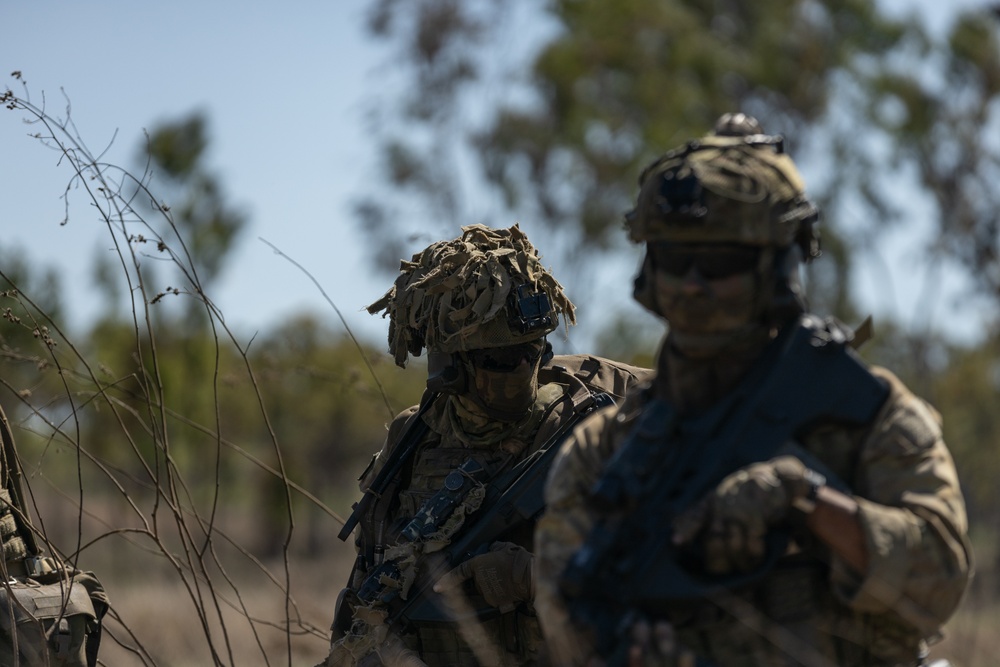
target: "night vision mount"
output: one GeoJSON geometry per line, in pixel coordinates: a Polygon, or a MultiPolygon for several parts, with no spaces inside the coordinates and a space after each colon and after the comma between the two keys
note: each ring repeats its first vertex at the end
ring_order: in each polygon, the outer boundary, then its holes
{"type": "Polygon", "coordinates": [[[544,291],[530,292],[531,286],[526,283],[517,287],[516,291],[511,293],[511,302],[509,324],[512,331],[516,331],[523,335],[538,330],[552,328],[554,322],[551,313],[551,304],[548,296],[544,291]]]}

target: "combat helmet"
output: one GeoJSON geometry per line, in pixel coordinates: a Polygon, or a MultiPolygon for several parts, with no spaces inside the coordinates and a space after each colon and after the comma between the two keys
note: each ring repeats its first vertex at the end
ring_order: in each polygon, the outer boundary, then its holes
{"type": "Polygon", "coordinates": [[[388,344],[396,364],[404,368],[410,355],[419,356],[423,350],[445,354],[515,345],[544,337],[558,326],[560,313],[566,318],[566,325],[575,324],[575,309],[557,280],[542,266],[538,252],[517,224],[505,229],[494,229],[478,224],[462,227],[462,234],[456,239],[434,243],[401,264],[400,273],[393,286],[379,300],[367,307],[368,312],[389,317],[388,344]]]}
{"type": "Polygon", "coordinates": [[[639,242],[666,241],[681,243],[732,243],[785,248],[797,243],[805,260],[819,256],[818,211],[805,194],[803,181],[793,161],[783,150],[783,138],[769,135],[723,136],[710,135],[668,152],[645,169],[639,179],[640,191],[635,209],[625,216],[631,240],[639,242]]]}
{"type": "MultiPolygon", "coordinates": [[[[764,251],[765,267],[773,292],[762,296],[769,301],[787,297],[798,303],[795,309],[805,308],[797,276],[797,265],[820,256],[818,210],[806,195],[803,180],[793,161],[784,151],[782,136],[765,134],[757,120],[744,114],[726,114],[717,121],[713,133],[669,151],[645,168],[639,178],[640,190],[635,208],[626,214],[625,223],[630,237],[634,242],[687,244],[724,243],[761,247],[764,251]]],[[[636,281],[635,298],[646,307],[657,312],[648,292],[650,264],[648,258],[636,281]]]]}

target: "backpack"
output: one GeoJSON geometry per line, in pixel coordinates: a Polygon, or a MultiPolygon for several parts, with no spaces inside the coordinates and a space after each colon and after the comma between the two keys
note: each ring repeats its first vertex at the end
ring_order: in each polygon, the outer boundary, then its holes
{"type": "Polygon", "coordinates": [[[42,556],[26,513],[19,465],[8,419],[0,407],[0,434],[2,441],[0,452],[0,537],[3,548],[0,582],[0,667],[96,667],[101,634],[101,620],[109,608],[107,595],[94,573],[81,571],[53,557],[42,556]]]}

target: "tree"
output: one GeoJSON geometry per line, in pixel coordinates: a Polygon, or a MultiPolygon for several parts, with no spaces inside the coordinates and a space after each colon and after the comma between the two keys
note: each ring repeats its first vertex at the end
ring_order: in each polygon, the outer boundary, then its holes
{"type": "MultiPolygon", "coordinates": [[[[1000,148],[988,139],[997,128],[991,103],[997,86],[996,27],[980,10],[957,16],[951,35],[942,41],[914,16],[897,18],[881,4],[858,0],[768,0],[760,2],[669,0],[508,2],[439,0],[375,1],[370,14],[371,31],[391,45],[403,93],[376,96],[373,117],[381,148],[382,172],[371,195],[358,199],[358,216],[379,239],[396,239],[394,244],[379,243],[377,254],[390,266],[404,254],[410,239],[471,222],[506,225],[515,220],[535,222],[547,232],[536,243],[565,266],[589,267],[627,251],[619,222],[636,195],[636,177],[646,162],[685,139],[705,133],[720,113],[738,109],[758,116],[767,131],[786,135],[788,150],[809,173],[809,193],[824,206],[824,259],[809,268],[813,305],[853,323],[858,319],[850,289],[853,257],[860,259],[885,228],[909,214],[906,203],[892,196],[901,180],[933,193],[939,221],[950,220],[931,241],[933,250],[959,259],[978,273],[996,274],[993,194],[985,197],[1000,148]]],[[[584,268],[571,276],[576,293],[593,294],[592,272],[584,268]]]]}
{"type": "MultiPolygon", "coordinates": [[[[50,327],[50,318],[60,322],[63,312],[58,275],[51,269],[33,267],[24,259],[25,255],[15,249],[0,250],[0,312],[3,324],[0,328],[0,362],[3,366],[3,382],[26,396],[52,382],[39,383],[38,367],[47,365],[47,347],[58,343],[50,327]]],[[[47,390],[51,392],[54,388],[50,385],[47,390]]]]}
{"type": "Polygon", "coordinates": [[[870,79],[868,117],[891,138],[892,160],[887,162],[894,177],[914,172],[917,187],[931,206],[935,234],[928,250],[932,260],[949,260],[966,271],[975,288],[1000,304],[1000,194],[994,184],[1000,179],[1000,145],[995,139],[1000,128],[1000,38],[997,19],[1000,13],[997,7],[961,14],[945,35],[945,39],[928,50],[922,68],[907,67],[902,61],[891,62],[870,79]]]}

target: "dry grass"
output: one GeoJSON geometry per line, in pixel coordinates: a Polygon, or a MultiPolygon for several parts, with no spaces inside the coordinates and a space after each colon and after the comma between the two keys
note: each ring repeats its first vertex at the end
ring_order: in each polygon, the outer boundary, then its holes
{"type": "MultiPolygon", "coordinates": [[[[223,601],[220,606],[225,627],[224,634],[218,621],[212,621],[212,648],[187,592],[177,579],[163,572],[145,577],[116,577],[114,572],[102,572],[101,576],[111,596],[115,610],[124,620],[156,664],[162,667],[184,667],[216,664],[211,651],[219,651],[222,664],[247,665],[315,665],[326,656],[328,648],[327,634],[336,597],[347,576],[349,561],[339,557],[328,560],[299,560],[290,563],[291,589],[295,606],[289,610],[292,621],[289,633],[285,631],[285,595],[263,576],[245,572],[236,578],[242,601],[256,622],[251,624],[241,610],[223,601]]],[[[102,644],[101,662],[116,667],[144,664],[142,659],[107,636],[102,644]]],[[[120,636],[122,630],[112,621],[108,629],[120,636]]],[[[219,598],[235,603],[235,596],[227,594],[219,598]]],[[[278,562],[273,569],[280,574],[284,565],[278,562]]],[[[126,644],[134,643],[126,637],[119,637],[126,644]]]]}
{"type": "MultiPolygon", "coordinates": [[[[113,534],[88,546],[79,557],[78,567],[95,572],[108,593],[113,610],[106,619],[100,654],[102,664],[115,667],[150,665],[173,667],[225,665],[316,665],[328,654],[328,635],[337,595],[348,577],[355,553],[352,545],[335,539],[340,524],[327,516],[313,528],[323,536],[322,544],[309,546],[305,527],[298,523],[290,545],[287,569],[279,547],[277,556],[257,561],[244,550],[261,547],[261,525],[246,511],[231,506],[219,511],[225,520],[217,525],[219,531],[202,559],[183,555],[175,546],[171,551],[176,567],[164,556],[163,545],[177,543],[171,538],[158,545],[147,537],[133,533],[113,534]],[[189,562],[202,572],[196,579],[186,567],[189,562]]],[[[42,509],[47,535],[64,549],[77,543],[77,516],[57,496],[43,496],[42,509]]],[[[82,527],[83,543],[115,526],[129,525],[111,502],[91,500],[82,527]]]]}
{"type": "Polygon", "coordinates": [[[954,667],[990,667],[1000,662],[1000,606],[994,602],[987,605],[974,605],[966,604],[946,627],[944,640],[933,648],[931,654],[933,658],[948,658],[954,667]]]}
{"type": "MultiPolygon", "coordinates": [[[[944,639],[932,648],[931,657],[949,659],[954,667],[990,667],[1000,663],[1000,599],[997,586],[998,578],[993,568],[981,566],[966,598],[955,615],[944,629],[944,639]]],[[[992,565],[992,561],[982,561],[983,566],[992,565]]]]}

